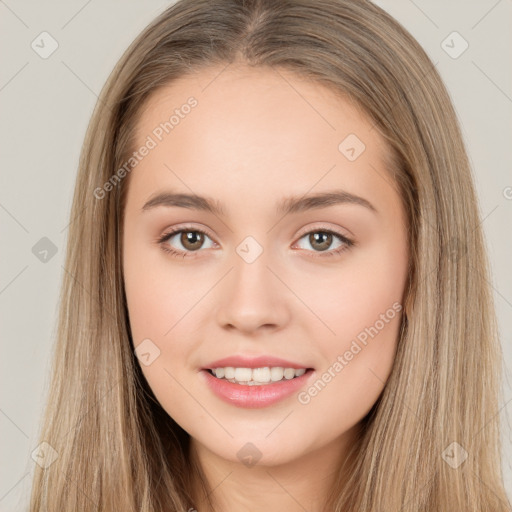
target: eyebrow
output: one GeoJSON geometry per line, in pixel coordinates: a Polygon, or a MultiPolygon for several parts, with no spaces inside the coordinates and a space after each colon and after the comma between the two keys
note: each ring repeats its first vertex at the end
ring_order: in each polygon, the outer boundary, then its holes
{"type": "MultiPolygon", "coordinates": [[[[328,192],[318,193],[301,197],[295,196],[289,196],[284,198],[276,207],[276,214],[280,214],[285,215],[342,204],[355,204],[366,208],[377,214],[377,209],[366,199],[343,190],[334,190],[328,192]]],[[[147,211],[159,207],[178,207],[206,211],[218,216],[225,216],[225,210],[220,202],[211,198],[193,194],[177,193],[166,191],[157,194],[146,202],[142,208],[142,211],[147,211]]]]}

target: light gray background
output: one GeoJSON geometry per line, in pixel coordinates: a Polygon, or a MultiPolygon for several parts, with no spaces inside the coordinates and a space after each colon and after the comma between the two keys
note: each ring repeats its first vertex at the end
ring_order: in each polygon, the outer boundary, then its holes
{"type": "MultiPolygon", "coordinates": [[[[2,458],[0,473],[0,511],[25,510],[35,464],[29,455],[36,448],[40,417],[48,384],[50,358],[55,331],[57,306],[71,201],[80,150],[87,125],[99,92],[115,63],[132,40],[155,16],[173,2],[166,1],[74,0],[46,1],[0,0],[0,34],[3,56],[0,72],[0,116],[1,160],[0,217],[2,229],[2,260],[0,280],[0,302],[3,334],[1,351],[0,438],[2,458]],[[44,30],[58,42],[58,49],[46,59],[41,58],[30,45],[44,30]],[[57,248],[56,254],[44,263],[33,254],[32,249],[42,237],[48,237],[57,248]]],[[[493,271],[492,281],[505,356],[504,397],[496,413],[502,420],[504,451],[503,469],[508,493],[512,500],[512,437],[510,428],[512,349],[512,246],[510,241],[512,214],[512,35],[512,0],[414,0],[377,0],[378,4],[400,21],[418,40],[436,64],[449,90],[459,117],[475,174],[481,214],[493,271]],[[469,48],[455,60],[445,52],[441,43],[455,30],[469,43],[469,48]]],[[[460,48],[460,41],[448,39],[446,44],[460,48]]]]}

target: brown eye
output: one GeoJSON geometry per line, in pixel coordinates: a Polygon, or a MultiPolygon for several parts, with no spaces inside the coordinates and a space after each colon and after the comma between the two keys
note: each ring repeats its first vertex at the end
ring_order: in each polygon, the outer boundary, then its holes
{"type": "Polygon", "coordinates": [[[193,256],[193,253],[199,253],[201,248],[202,249],[206,242],[210,241],[210,246],[205,248],[212,248],[215,244],[208,234],[200,229],[194,228],[183,228],[174,230],[163,235],[158,241],[164,251],[184,257],[193,256]]]}
{"type": "Polygon", "coordinates": [[[203,233],[198,231],[182,231],[180,238],[180,241],[183,247],[187,250],[193,251],[197,250],[201,247],[204,242],[204,238],[205,238],[203,233]]]}
{"type": "Polygon", "coordinates": [[[309,242],[313,248],[317,248],[320,251],[324,251],[328,249],[332,243],[333,237],[331,233],[319,231],[317,232],[313,232],[309,234],[309,242]]]}
{"type": "Polygon", "coordinates": [[[306,247],[300,247],[301,240],[305,240],[313,250],[308,250],[307,252],[313,253],[313,256],[323,257],[324,256],[334,256],[340,254],[354,245],[353,241],[342,235],[333,231],[327,230],[319,230],[317,229],[304,234],[299,240],[298,244],[300,249],[309,249],[306,247]],[[331,247],[336,240],[339,244],[331,247]]]}

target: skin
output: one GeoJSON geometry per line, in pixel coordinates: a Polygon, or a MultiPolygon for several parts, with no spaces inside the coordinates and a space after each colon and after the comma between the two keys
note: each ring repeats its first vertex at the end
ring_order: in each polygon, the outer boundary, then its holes
{"type": "MultiPolygon", "coordinates": [[[[192,451],[202,464],[219,511],[323,511],[321,497],[325,497],[364,417],[380,396],[392,368],[402,313],[397,313],[308,404],[299,403],[297,393],[271,406],[258,409],[239,408],[222,401],[209,390],[198,371],[210,362],[232,354],[271,355],[301,363],[316,370],[310,385],[329,369],[365,328],[372,326],[395,303],[403,303],[408,261],[406,219],[400,197],[384,165],[387,145],[356,105],[321,86],[284,71],[253,69],[233,64],[228,67],[206,69],[161,88],[151,96],[137,123],[137,148],[155,128],[193,95],[199,104],[131,171],[123,227],[123,271],[134,347],[149,338],[161,353],[150,365],[140,367],[163,408],[190,434],[192,451]],[[275,214],[275,205],[285,197],[335,190],[342,189],[367,199],[378,213],[360,205],[345,203],[283,216],[275,214]],[[208,196],[221,202],[226,214],[222,217],[204,211],[162,206],[142,212],[142,207],[153,195],[166,189],[208,196]],[[209,231],[202,244],[182,245],[179,234],[160,245],[156,240],[172,228],[186,224],[209,231]],[[324,252],[307,234],[333,230],[357,243],[336,256],[324,256],[344,244],[334,236],[324,252]],[[337,147],[348,134],[356,134],[367,148],[352,162],[337,147]],[[250,265],[235,250],[246,236],[254,237],[264,252],[250,265]],[[261,451],[261,460],[249,468],[236,455],[250,441],[261,451]],[[193,257],[175,257],[161,249],[166,244],[193,257]]],[[[197,510],[208,510],[198,496],[197,510]]]]}

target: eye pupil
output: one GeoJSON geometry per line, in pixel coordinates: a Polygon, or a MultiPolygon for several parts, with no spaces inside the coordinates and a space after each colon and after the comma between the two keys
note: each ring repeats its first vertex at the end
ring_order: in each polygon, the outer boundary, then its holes
{"type": "Polygon", "coordinates": [[[185,248],[189,250],[195,250],[199,249],[202,245],[204,241],[204,234],[200,232],[196,231],[184,231],[181,235],[181,239],[180,241],[185,248]]]}
{"type": "Polygon", "coordinates": [[[314,248],[316,243],[320,240],[320,245],[315,246],[321,251],[327,250],[331,246],[332,242],[332,233],[323,232],[319,231],[320,232],[314,232],[309,235],[309,241],[314,248]]]}

